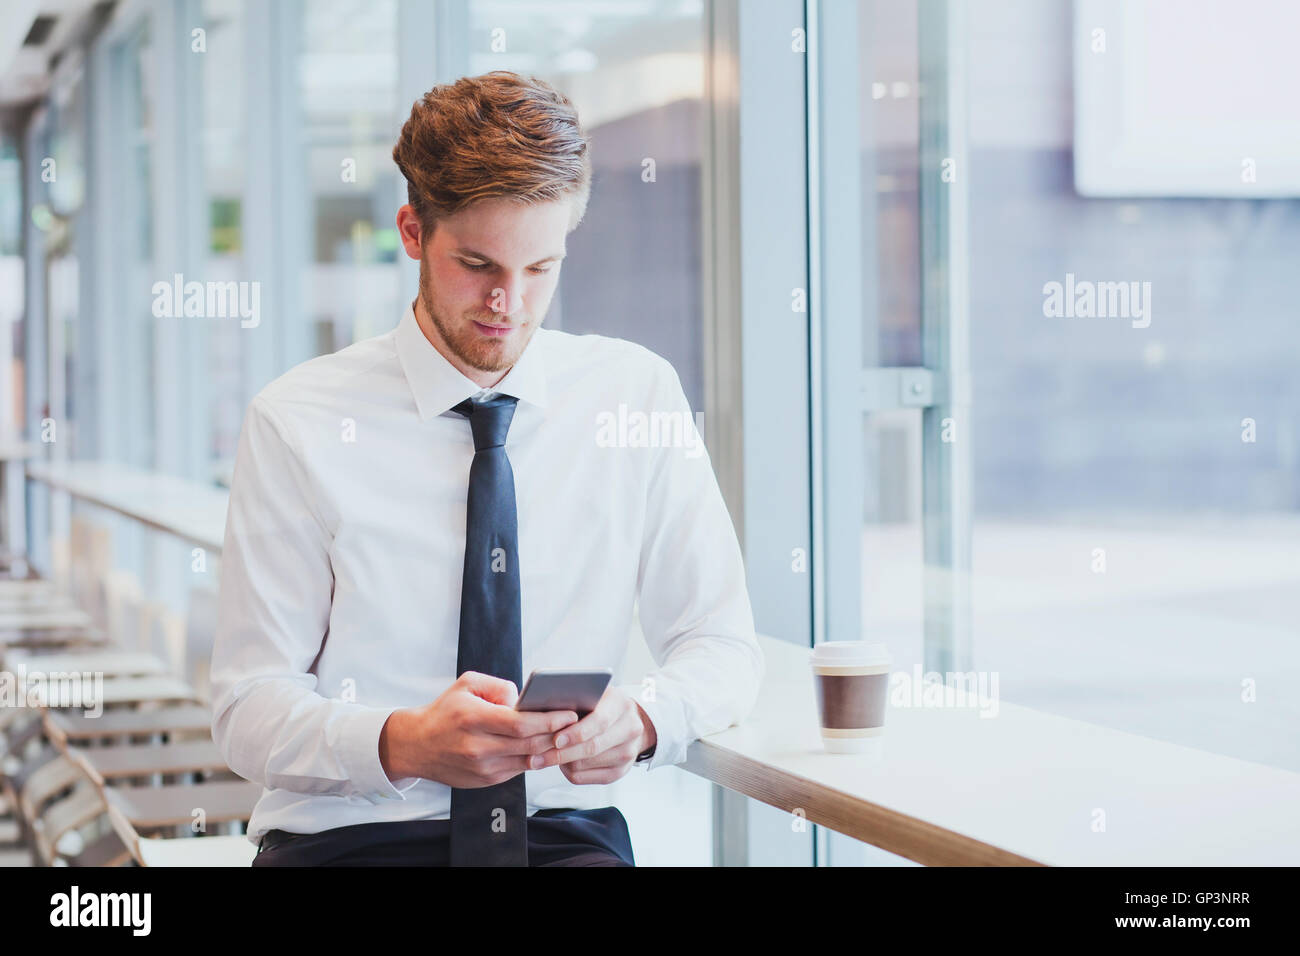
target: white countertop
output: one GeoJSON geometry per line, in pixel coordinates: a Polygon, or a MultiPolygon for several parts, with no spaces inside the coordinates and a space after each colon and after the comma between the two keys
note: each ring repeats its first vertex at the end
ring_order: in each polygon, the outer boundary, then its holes
{"type": "Polygon", "coordinates": [[[807,648],[761,636],[767,659],[767,677],[753,714],[744,724],[706,737],[691,747],[684,768],[781,809],[802,808],[807,819],[925,864],[1040,863],[1051,865],[1300,865],[1300,774],[1105,728],[999,701],[995,717],[981,717],[978,709],[890,707],[877,754],[841,755],[822,752],[807,648]]]}
{"type": "Polygon", "coordinates": [[[109,509],[219,554],[223,544],[228,492],[215,486],[110,462],[92,461],[28,462],[26,469],[28,477],[84,500],[109,509]]]}

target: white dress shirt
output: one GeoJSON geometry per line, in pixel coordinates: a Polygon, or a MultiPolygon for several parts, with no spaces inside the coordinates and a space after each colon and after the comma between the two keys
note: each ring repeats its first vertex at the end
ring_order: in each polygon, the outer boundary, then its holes
{"type": "MultiPolygon", "coordinates": [[[[643,707],[658,734],[655,753],[641,768],[681,763],[692,740],[741,721],[754,705],[763,671],[737,538],[676,373],[666,360],[638,344],[599,335],[575,335],[540,327],[504,379],[487,391],[459,372],[426,340],[409,305],[396,329],[294,367],[254,396],[243,422],[232,480],[221,565],[220,604],[211,671],[214,739],[234,772],[265,787],[247,828],[252,841],[271,827],[305,834],[360,823],[450,817],[450,788],[415,776],[390,781],[379,760],[379,732],[394,709],[428,704],[456,679],[468,474],[474,450],[469,421],[451,408],[466,398],[505,393],[519,398],[505,446],[516,480],[524,677],[537,667],[610,667],[619,676],[635,610],[657,667],[619,686],[643,707]]],[[[604,787],[574,785],[554,766],[526,772],[527,808],[604,806],[604,787]]]]}

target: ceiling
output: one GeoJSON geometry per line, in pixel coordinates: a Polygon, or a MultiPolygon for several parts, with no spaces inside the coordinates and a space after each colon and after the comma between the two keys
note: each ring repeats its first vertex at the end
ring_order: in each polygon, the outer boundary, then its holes
{"type": "Polygon", "coordinates": [[[93,19],[98,0],[4,0],[5,12],[0,21],[0,109],[21,108],[41,98],[49,90],[55,56],[75,42],[93,19]]]}

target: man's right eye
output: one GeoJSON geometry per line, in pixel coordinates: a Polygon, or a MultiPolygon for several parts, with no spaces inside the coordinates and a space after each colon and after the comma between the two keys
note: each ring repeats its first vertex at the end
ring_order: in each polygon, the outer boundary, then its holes
{"type": "Polygon", "coordinates": [[[472,271],[481,271],[489,267],[487,263],[471,263],[464,260],[461,260],[463,266],[472,271]]]}

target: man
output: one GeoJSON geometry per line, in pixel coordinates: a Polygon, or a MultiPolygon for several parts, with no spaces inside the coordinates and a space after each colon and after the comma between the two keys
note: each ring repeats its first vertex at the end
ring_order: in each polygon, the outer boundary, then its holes
{"type": "Polygon", "coordinates": [[[763,671],[736,537],[676,373],[664,359],[630,341],[540,328],[559,278],[566,237],[584,215],[591,177],[586,138],[569,101],[543,82],[500,71],[435,88],[416,103],[393,152],[411,200],[396,214],[403,247],[420,265],[418,295],[393,331],[303,363],[268,385],[251,401],[240,436],[222,558],[221,601],[212,668],[215,738],[232,770],[267,787],[249,822],[259,865],[634,865],[630,835],[616,807],[589,807],[588,785],[612,783],[637,764],[647,769],[681,762],[691,740],[742,720],[753,706],[763,671]],[[514,711],[520,681],[535,667],[618,668],[627,649],[634,605],[658,668],[639,681],[610,687],[590,714],[514,711]],[[677,442],[650,441],[644,430],[607,427],[620,414],[642,422],[686,424],[677,442]]]}

